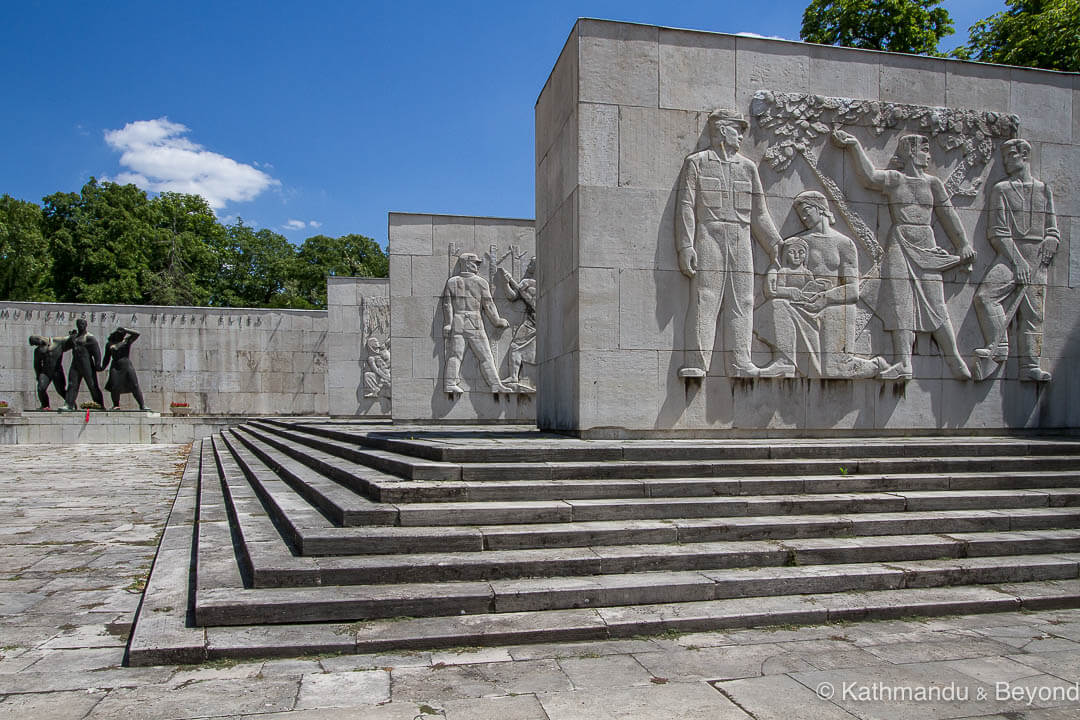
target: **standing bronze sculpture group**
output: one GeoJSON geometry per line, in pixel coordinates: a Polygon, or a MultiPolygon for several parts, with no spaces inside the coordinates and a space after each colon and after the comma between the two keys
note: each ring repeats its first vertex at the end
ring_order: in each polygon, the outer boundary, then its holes
{"type": "Polygon", "coordinates": [[[97,373],[110,370],[105,388],[110,394],[114,410],[119,409],[120,394],[132,394],[142,412],[146,409],[135,371],[129,356],[132,343],[139,337],[139,333],[123,328],[117,328],[108,338],[103,359],[98,339],[87,331],[87,321],[79,318],[67,337],[44,337],[33,335],[29,337],[29,344],[34,346],[34,368],[37,379],[37,391],[42,410],[51,410],[47,389],[51,383],[65,402],[60,410],[73,411],[78,409],[77,398],[81,384],[85,382],[93,400],[99,407],[104,407],[103,396],[97,380],[97,373]],[[66,380],[62,365],[63,354],[69,350],[73,353],[66,380]]]}

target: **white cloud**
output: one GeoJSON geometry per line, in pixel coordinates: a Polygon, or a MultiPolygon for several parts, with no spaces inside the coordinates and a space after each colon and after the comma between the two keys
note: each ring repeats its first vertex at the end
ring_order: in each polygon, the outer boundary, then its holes
{"type": "Polygon", "coordinates": [[[735,35],[744,37],[761,39],[784,40],[789,40],[788,38],[772,35],[764,35],[748,31],[736,32],[735,35]]]}
{"type": "Polygon", "coordinates": [[[269,187],[280,185],[279,181],[252,166],[207,150],[187,138],[190,128],[162,117],[158,119],[130,122],[121,129],[105,131],[105,141],[121,154],[119,163],[129,171],[118,174],[114,181],[121,183],[132,183],[145,190],[157,192],[170,191],[202,195],[214,210],[223,208],[226,203],[252,200],[269,187]]]}
{"type": "Polygon", "coordinates": [[[321,227],[322,223],[314,220],[307,222],[300,220],[292,219],[288,219],[282,227],[285,230],[301,230],[308,227],[315,228],[321,227]]]}

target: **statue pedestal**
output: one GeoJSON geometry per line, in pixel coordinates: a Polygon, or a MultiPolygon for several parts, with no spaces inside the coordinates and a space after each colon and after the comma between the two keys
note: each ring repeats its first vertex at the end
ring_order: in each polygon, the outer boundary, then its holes
{"type": "Polygon", "coordinates": [[[163,417],[157,412],[125,411],[89,411],[89,419],[85,410],[63,412],[34,410],[0,417],[0,444],[46,444],[53,445],[109,443],[124,444],[184,444],[246,421],[250,418],[234,416],[213,416],[163,417]]]}

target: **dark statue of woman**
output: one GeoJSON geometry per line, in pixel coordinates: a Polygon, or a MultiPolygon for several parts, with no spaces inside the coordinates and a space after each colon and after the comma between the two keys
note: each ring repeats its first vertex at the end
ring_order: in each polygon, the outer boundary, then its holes
{"type": "Polygon", "coordinates": [[[85,381],[94,402],[103,407],[104,403],[102,393],[98,383],[96,374],[99,370],[101,355],[99,343],[95,337],[87,331],[87,321],[81,318],[76,321],[76,330],[71,331],[66,344],[72,351],[72,361],[69,367],[66,403],[64,409],[69,410],[77,410],[77,398],[81,383],[85,381]]]}
{"type": "Polygon", "coordinates": [[[110,393],[113,406],[112,410],[118,409],[120,395],[126,393],[132,394],[141,411],[146,409],[135,371],[129,357],[132,343],[139,337],[139,333],[120,327],[108,336],[104,358],[100,370],[104,371],[111,364],[105,390],[110,393]]]}

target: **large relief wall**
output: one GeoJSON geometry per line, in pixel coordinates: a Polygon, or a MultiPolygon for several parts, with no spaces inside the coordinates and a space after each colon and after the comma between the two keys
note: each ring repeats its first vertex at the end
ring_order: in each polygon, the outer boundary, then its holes
{"type": "Polygon", "coordinates": [[[1076,76],[595,21],[579,21],[537,104],[537,225],[541,256],[539,314],[566,318],[571,329],[540,326],[540,427],[589,434],[923,432],[1077,427],[1078,423],[1080,316],[1070,243],[1076,226],[1080,97],[1076,76]]]}
{"type": "Polygon", "coordinates": [[[392,374],[392,415],[395,421],[497,421],[533,423],[535,416],[536,377],[537,293],[535,235],[532,221],[466,217],[391,213],[389,219],[390,283],[390,366],[392,374]]]}
{"type": "Polygon", "coordinates": [[[328,298],[327,389],[329,414],[333,416],[386,416],[390,415],[391,381],[389,351],[390,314],[389,309],[389,282],[387,278],[333,277],[327,279],[328,298]]]}

